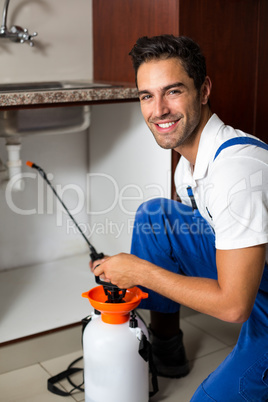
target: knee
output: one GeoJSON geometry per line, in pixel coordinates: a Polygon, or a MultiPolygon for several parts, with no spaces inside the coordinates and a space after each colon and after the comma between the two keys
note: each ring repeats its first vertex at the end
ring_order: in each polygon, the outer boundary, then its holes
{"type": "Polygon", "coordinates": [[[134,225],[133,230],[133,236],[137,235],[138,236],[144,235],[148,236],[148,235],[157,233],[161,232],[162,226],[163,226],[161,218],[162,214],[163,205],[164,199],[160,198],[155,198],[157,199],[152,199],[141,204],[138,209],[136,213],[134,225]]]}
{"type": "Polygon", "coordinates": [[[214,399],[207,394],[204,390],[202,384],[197,388],[197,389],[190,401],[191,402],[211,402],[216,400],[214,399]]]}
{"type": "Polygon", "coordinates": [[[168,200],[167,200],[163,198],[156,198],[149,200],[141,204],[137,210],[135,220],[138,221],[146,221],[153,217],[163,213],[163,211],[165,204],[168,200]]]}

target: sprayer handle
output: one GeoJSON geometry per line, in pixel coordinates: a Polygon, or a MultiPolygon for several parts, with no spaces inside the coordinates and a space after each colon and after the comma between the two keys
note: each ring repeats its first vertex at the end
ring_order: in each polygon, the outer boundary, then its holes
{"type": "Polygon", "coordinates": [[[109,289],[118,289],[120,290],[117,285],[115,285],[110,282],[105,281],[101,280],[99,276],[96,276],[95,279],[96,283],[100,285],[104,286],[109,289]]]}

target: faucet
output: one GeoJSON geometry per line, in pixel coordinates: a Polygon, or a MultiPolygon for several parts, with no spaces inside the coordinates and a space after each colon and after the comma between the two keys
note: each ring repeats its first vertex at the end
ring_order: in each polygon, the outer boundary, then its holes
{"type": "Polygon", "coordinates": [[[5,2],[3,10],[2,20],[2,24],[0,28],[0,38],[7,38],[14,42],[25,43],[23,42],[28,42],[30,46],[34,46],[34,43],[32,39],[36,36],[37,36],[37,32],[34,32],[32,35],[28,33],[28,29],[24,29],[19,26],[15,25],[11,27],[10,32],[7,28],[6,21],[7,23],[7,17],[9,4],[10,0],[5,0],[5,2]]]}

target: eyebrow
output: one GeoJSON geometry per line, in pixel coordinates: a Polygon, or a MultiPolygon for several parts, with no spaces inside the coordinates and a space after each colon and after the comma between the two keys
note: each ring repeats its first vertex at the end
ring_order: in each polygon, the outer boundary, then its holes
{"type": "MultiPolygon", "coordinates": [[[[169,90],[169,89],[181,87],[186,87],[184,86],[186,85],[181,82],[175,82],[177,83],[173,83],[166,86],[162,88],[161,89],[162,92],[165,92],[169,90]]],[[[152,92],[149,90],[145,90],[147,89],[139,91],[138,92],[138,96],[140,96],[144,94],[149,94],[152,92]]]]}

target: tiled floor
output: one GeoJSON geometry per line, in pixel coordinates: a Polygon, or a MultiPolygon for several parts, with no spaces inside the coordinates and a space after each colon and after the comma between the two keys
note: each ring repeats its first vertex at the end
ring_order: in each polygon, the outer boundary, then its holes
{"type": "MultiPolygon", "coordinates": [[[[207,375],[216,368],[232,349],[237,339],[241,325],[235,324],[223,323],[213,318],[200,314],[191,314],[184,316],[181,320],[181,327],[184,333],[184,341],[188,357],[191,363],[191,371],[188,376],[180,379],[169,379],[159,378],[159,392],[150,401],[157,402],[161,401],[168,402],[189,402],[193,393],[198,386],[207,375]]],[[[46,390],[46,386],[47,380],[50,376],[55,375],[66,369],[69,364],[76,358],[82,355],[82,351],[78,351],[70,354],[17,370],[5,373],[0,376],[0,402],[37,402],[84,401],[84,394],[79,392],[65,398],[53,394],[46,390]]],[[[70,390],[71,387],[66,380],[61,382],[63,389],[70,390]]]]}

